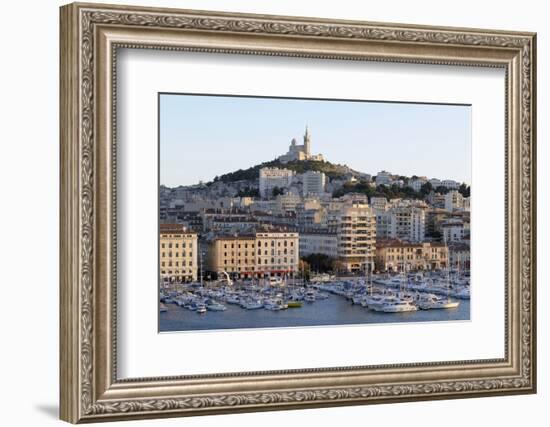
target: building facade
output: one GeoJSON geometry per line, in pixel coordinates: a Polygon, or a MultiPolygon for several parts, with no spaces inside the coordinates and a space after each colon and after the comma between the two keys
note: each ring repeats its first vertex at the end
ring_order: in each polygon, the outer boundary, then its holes
{"type": "Polygon", "coordinates": [[[395,207],[390,210],[392,223],[390,237],[413,242],[420,242],[424,240],[425,236],[425,209],[413,206],[404,206],[402,207],[395,207]]]}
{"type": "Polygon", "coordinates": [[[452,213],[454,210],[458,210],[464,208],[464,199],[461,193],[455,190],[450,190],[445,196],[445,208],[447,211],[452,213]]]}
{"type": "Polygon", "coordinates": [[[218,236],[211,240],[208,245],[207,267],[208,271],[219,273],[224,271],[233,276],[244,277],[252,277],[256,274],[255,251],[256,240],[254,235],[249,235],[244,234],[236,236],[218,236]]]}
{"type": "Polygon", "coordinates": [[[196,281],[198,269],[197,256],[198,252],[197,233],[188,232],[182,224],[160,224],[160,246],[159,250],[160,260],[160,273],[161,281],[166,282],[177,282],[196,281]]]}
{"type": "Polygon", "coordinates": [[[341,268],[346,271],[351,272],[363,271],[374,267],[374,263],[376,236],[376,218],[373,210],[366,204],[354,203],[341,207],[337,217],[337,257],[341,268]]]}
{"type": "Polygon", "coordinates": [[[370,204],[372,208],[378,211],[385,211],[388,209],[389,205],[388,201],[386,197],[371,197],[370,200],[370,204]]]}
{"type": "Polygon", "coordinates": [[[291,185],[295,172],[287,169],[271,168],[266,167],[261,169],[259,175],[259,192],[261,197],[267,199],[272,198],[274,189],[287,190],[291,185]]]}
{"type": "Polygon", "coordinates": [[[384,210],[375,210],[376,214],[376,233],[377,239],[390,239],[394,234],[395,227],[394,226],[395,221],[392,212],[384,210]]]}
{"type": "Polygon", "coordinates": [[[319,232],[315,233],[299,233],[299,244],[300,256],[307,256],[313,254],[322,254],[336,259],[338,255],[338,239],[336,234],[325,232],[319,232]]]}
{"type": "Polygon", "coordinates": [[[394,271],[429,270],[437,270],[445,268],[449,265],[449,252],[447,247],[441,243],[427,242],[419,243],[405,242],[395,239],[390,240],[379,240],[376,245],[376,254],[375,258],[376,268],[379,272],[394,271]]]}
{"type": "Polygon", "coordinates": [[[256,262],[258,277],[284,277],[293,277],[298,273],[299,265],[299,234],[292,232],[258,232],[256,235],[256,262]]]}
{"type": "Polygon", "coordinates": [[[415,179],[410,179],[408,183],[408,186],[414,190],[418,192],[420,191],[423,185],[427,183],[427,180],[422,178],[417,178],[415,179]]]}
{"type": "Polygon", "coordinates": [[[425,238],[425,208],[416,206],[402,206],[396,203],[396,206],[392,207],[385,211],[376,209],[376,234],[378,239],[398,239],[413,242],[422,242],[425,238]]]}
{"type": "Polygon", "coordinates": [[[229,236],[219,235],[210,240],[208,250],[208,260],[207,267],[209,271],[219,274],[226,271],[230,276],[240,278],[289,277],[294,277],[298,271],[299,259],[299,240],[298,233],[266,231],[249,234],[233,235],[229,236]]]}
{"type": "Polygon", "coordinates": [[[453,242],[459,242],[465,239],[465,225],[462,219],[458,218],[451,218],[444,221],[441,225],[443,237],[443,241],[448,243],[453,242]]]}
{"type": "Polygon", "coordinates": [[[470,269],[470,247],[469,243],[457,242],[455,243],[451,243],[448,245],[449,251],[449,264],[451,268],[461,271],[468,270],[470,269]]]}
{"type": "Polygon", "coordinates": [[[383,185],[388,186],[392,184],[392,175],[390,172],[384,171],[380,171],[376,176],[375,181],[377,186],[379,185],[383,185]]]}
{"type": "Polygon", "coordinates": [[[441,185],[447,189],[456,190],[460,187],[460,183],[459,183],[456,181],[448,179],[441,181],[441,185]]]}
{"type": "Polygon", "coordinates": [[[319,171],[307,171],[302,175],[303,183],[303,196],[318,195],[322,195],[325,191],[326,177],[324,173],[319,171]]]}

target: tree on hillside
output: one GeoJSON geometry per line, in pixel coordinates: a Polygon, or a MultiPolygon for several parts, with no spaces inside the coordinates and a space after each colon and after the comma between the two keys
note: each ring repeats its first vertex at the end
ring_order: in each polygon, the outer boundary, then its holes
{"type": "Polygon", "coordinates": [[[470,186],[469,186],[464,183],[462,183],[459,188],[458,191],[465,197],[470,197],[470,186]]]}
{"type": "Polygon", "coordinates": [[[420,189],[420,193],[425,196],[429,194],[433,191],[433,187],[431,183],[429,182],[427,182],[423,184],[420,189]]]}
{"type": "Polygon", "coordinates": [[[284,194],[284,190],[278,187],[274,187],[272,190],[272,196],[274,197],[278,197],[276,196],[280,195],[284,194]]]}
{"type": "Polygon", "coordinates": [[[237,194],[238,197],[259,197],[259,190],[256,188],[251,187],[247,187],[247,188],[239,190],[239,191],[237,194]]]}

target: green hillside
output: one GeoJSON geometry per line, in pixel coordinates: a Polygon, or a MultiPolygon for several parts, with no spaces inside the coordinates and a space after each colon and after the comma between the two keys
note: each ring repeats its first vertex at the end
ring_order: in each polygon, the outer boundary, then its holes
{"type": "Polygon", "coordinates": [[[244,180],[253,180],[258,178],[260,169],[266,167],[276,167],[283,168],[295,171],[297,173],[303,173],[307,171],[318,171],[323,172],[331,179],[342,177],[350,173],[356,174],[358,173],[345,166],[323,161],[314,161],[310,160],[304,161],[295,161],[282,164],[279,160],[273,160],[245,169],[240,169],[236,171],[215,177],[213,182],[221,181],[226,183],[244,180]]]}

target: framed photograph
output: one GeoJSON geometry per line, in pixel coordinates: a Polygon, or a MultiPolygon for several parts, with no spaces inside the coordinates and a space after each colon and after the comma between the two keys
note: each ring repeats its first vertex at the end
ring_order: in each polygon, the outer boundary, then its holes
{"type": "Polygon", "coordinates": [[[467,29],[75,3],[61,8],[61,220],[60,347],[61,418],[72,423],[115,420],[531,393],[536,392],[536,258],[535,33],[467,29]]]}

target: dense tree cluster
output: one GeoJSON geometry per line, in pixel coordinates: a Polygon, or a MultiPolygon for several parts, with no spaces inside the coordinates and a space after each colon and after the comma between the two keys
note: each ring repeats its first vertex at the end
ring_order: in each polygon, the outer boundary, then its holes
{"type": "MultiPolygon", "coordinates": [[[[388,200],[397,198],[418,199],[425,199],[434,190],[436,193],[445,194],[451,190],[441,185],[434,189],[432,185],[428,182],[421,187],[419,192],[410,187],[404,186],[402,187],[396,184],[390,186],[382,185],[374,186],[368,181],[363,180],[356,183],[347,183],[337,190],[333,192],[333,197],[340,197],[349,193],[355,193],[364,194],[369,197],[386,197],[388,200]]],[[[470,187],[462,183],[458,190],[464,197],[470,197],[470,187]]]]}
{"type": "Polygon", "coordinates": [[[299,174],[309,171],[318,171],[323,172],[330,178],[340,178],[352,171],[347,166],[339,165],[324,161],[315,161],[311,160],[301,161],[295,161],[282,164],[279,160],[272,160],[274,161],[267,162],[245,169],[240,169],[230,173],[215,177],[214,182],[220,181],[226,183],[247,180],[253,180],[258,178],[260,169],[266,167],[277,167],[292,170],[299,174]]]}
{"type": "Polygon", "coordinates": [[[316,253],[312,254],[302,257],[301,257],[309,267],[313,271],[321,273],[331,272],[335,270],[336,265],[335,264],[335,260],[329,256],[325,254],[320,254],[316,253]]]}

